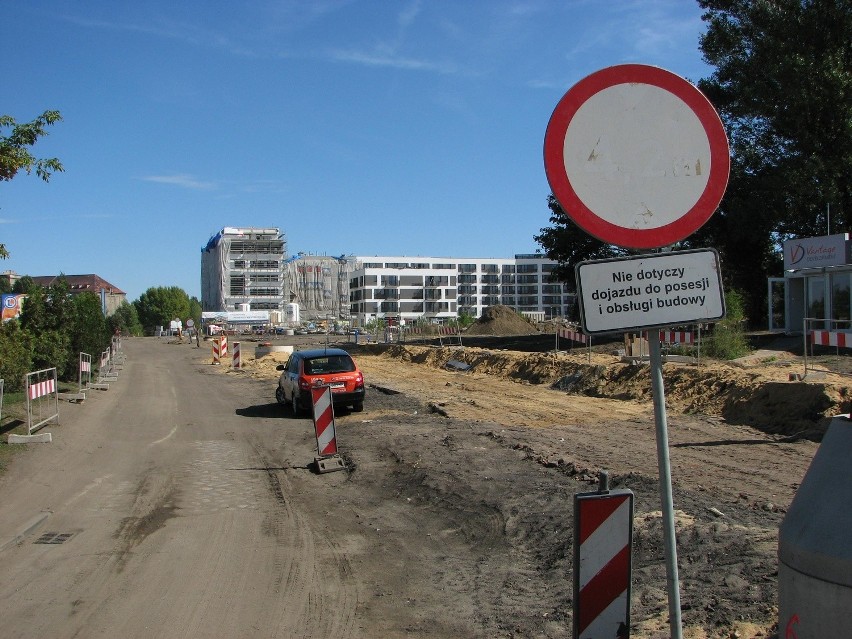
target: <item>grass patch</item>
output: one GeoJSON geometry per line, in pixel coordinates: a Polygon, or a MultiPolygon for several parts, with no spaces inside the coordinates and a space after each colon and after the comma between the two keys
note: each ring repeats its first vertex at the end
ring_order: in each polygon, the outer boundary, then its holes
{"type": "Polygon", "coordinates": [[[20,434],[25,435],[27,431],[27,410],[24,392],[4,393],[2,407],[2,415],[0,415],[0,474],[4,473],[14,455],[26,450],[26,444],[7,444],[7,434],[20,434]]]}

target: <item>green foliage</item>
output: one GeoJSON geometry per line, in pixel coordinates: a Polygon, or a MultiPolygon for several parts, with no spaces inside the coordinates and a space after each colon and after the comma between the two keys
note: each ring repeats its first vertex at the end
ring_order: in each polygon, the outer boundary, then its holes
{"type": "Polygon", "coordinates": [[[475,323],[476,319],[472,314],[465,312],[461,312],[458,317],[458,326],[463,329],[465,329],[475,323]]]}
{"type": "Polygon", "coordinates": [[[12,287],[12,292],[16,294],[28,294],[32,290],[37,287],[32,277],[28,275],[24,275],[17,280],[12,287]]]}
{"type": "Polygon", "coordinates": [[[715,325],[709,339],[705,341],[705,353],[711,357],[728,360],[733,359],[747,355],[751,351],[745,334],[745,316],[743,298],[742,293],[732,289],[725,292],[726,317],[715,325]]]}
{"type": "Polygon", "coordinates": [[[56,367],[59,379],[72,380],[77,379],[79,352],[85,352],[95,357],[109,345],[110,337],[97,294],[86,292],[72,296],[66,279],[60,275],[48,289],[26,285],[27,296],[19,319],[7,322],[3,330],[14,331],[14,338],[21,341],[22,347],[15,349],[7,345],[2,365],[15,370],[30,371],[56,367]]]}
{"type": "Polygon", "coordinates": [[[133,336],[143,336],[143,328],[139,320],[136,306],[125,301],[116,310],[116,312],[107,319],[108,330],[111,335],[119,331],[122,335],[133,336]]]}
{"type": "MultiPolygon", "coordinates": [[[[65,170],[58,158],[37,159],[31,154],[29,149],[35,144],[40,137],[47,135],[46,127],[62,120],[59,111],[48,110],[29,123],[19,123],[12,117],[8,115],[0,115],[0,181],[10,181],[22,168],[28,175],[35,169],[37,176],[46,182],[50,179],[53,172],[61,172],[65,170]]],[[[0,259],[7,259],[9,254],[4,244],[0,243],[0,259]]]]}
{"type": "MultiPolygon", "coordinates": [[[[142,294],[139,299],[133,302],[137,312],[139,320],[146,334],[153,334],[157,326],[168,327],[171,320],[179,319],[184,322],[192,316],[190,298],[184,290],[175,286],[170,287],[152,287],[142,294]]],[[[198,319],[200,322],[200,311],[198,319]]]]}
{"type": "Polygon", "coordinates": [[[43,159],[37,159],[30,153],[29,148],[35,144],[39,138],[48,134],[46,128],[63,119],[58,111],[48,110],[29,123],[18,123],[13,117],[6,115],[0,116],[0,181],[10,181],[22,168],[28,175],[35,169],[37,176],[48,182],[53,172],[61,172],[65,170],[57,158],[43,159]],[[5,130],[10,131],[6,135],[5,130]]]}
{"type": "Polygon", "coordinates": [[[619,257],[628,254],[627,250],[607,244],[589,235],[575,224],[553,195],[548,195],[548,207],[551,211],[550,221],[553,226],[540,229],[540,234],[533,239],[544,248],[548,257],[559,262],[558,268],[551,275],[561,281],[569,283],[571,289],[575,291],[574,268],[577,263],[584,260],[619,257]]]}
{"type": "Polygon", "coordinates": [[[21,330],[19,322],[13,320],[0,324],[0,378],[4,378],[4,390],[8,392],[19,391],[23,389],[25,375],[32,370],[32,347],[30,335],[21,330]]]}
{"type": "Polygon", "coordinates": [[[722,116],[731,143],[732,163],[729,185],[720,209],[691,241],[693,245],[715,246],[721,252],[727,281],[745,293],[747,316],[762,321],[766,314],[766,277],[782,272],[778,244],[786,238],[826,235],[830,206],[831,232],[848,230],[852,208],[852,97],[852,11],[848,2],[837,0],[808,1],[798,0],[751,1],[699,0],[707,30],[699,43],[706,62],[716,68],[712,75],[698,83],[722,116]]]}
{"type": "Polygon", "coordinates": [[[94,292],[85,292],[72,297],[72,304],[73,313],[68,332],[70,340],[69,355],[63,377],[67,379],[71,379],[78,374],[79,353],[84,352],[94,357],[104,350],[111,340],[106,319],[103,315],[99,297],[94,292]]]}
{"type": "MultiPolygon", "coordinates": [[[[71,346],[71,339],[68,333],[56,330],[50,329],[31,334],[32,348],[32,370],[40,370],[56,367],[58,376],[65,379],[71,379],[64,376],[71,362],[76,361],[76,357],[72,358],[70,350],[71,346]]],[[[76,377],[76,373],[72,376],[76,377]]]]}

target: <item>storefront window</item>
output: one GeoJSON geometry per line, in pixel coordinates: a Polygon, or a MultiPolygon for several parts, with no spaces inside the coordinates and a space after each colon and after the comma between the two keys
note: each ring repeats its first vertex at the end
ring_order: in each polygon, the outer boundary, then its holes
{"type": "Polygon", "coordinates": [[[823,277],[812,277],[808,279],[808,318],[825,319],[825,285],[823,277]]]}
{"type": "Polygon", "coordinates": [[[831,276],[832,288],[831,287],[832,301],[832,320],[850,320],[850,273],[838,273],[831,276]]]}

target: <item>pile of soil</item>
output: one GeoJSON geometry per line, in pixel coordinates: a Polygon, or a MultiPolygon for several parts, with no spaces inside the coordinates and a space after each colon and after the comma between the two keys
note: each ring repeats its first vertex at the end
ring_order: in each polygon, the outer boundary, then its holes
{"type": "Polygon", "coordinates": [[[510,307],[501,305],[486,307],[480,318],[465,331],[465,335],[493,335],[497,336],[516,335],[525,335],[538,332],[535,326],[528,320],[510,307]]]}

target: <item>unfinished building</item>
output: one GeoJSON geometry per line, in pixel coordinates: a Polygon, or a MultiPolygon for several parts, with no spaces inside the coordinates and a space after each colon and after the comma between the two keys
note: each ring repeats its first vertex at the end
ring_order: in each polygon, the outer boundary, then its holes
{"type": "Polygon", "coordinates": [[[283,267],[286,250],[286,242],[279,228],[225,227],[208,241],[201,254],[201,302],[203,311],[231,311],[247,309],[283,313],[288,293],[283,267]]]}
{"type": "Polygon", "coordinates": [[[356,257],[342,255],[337,257],[314,255],[300,253],[284,261],[284,271],[289,293],[289,303],[297,304],[303,321],[337,319],[348,320],[350,315],[349,282],[351,274],[356,269],[356,257]]]}

